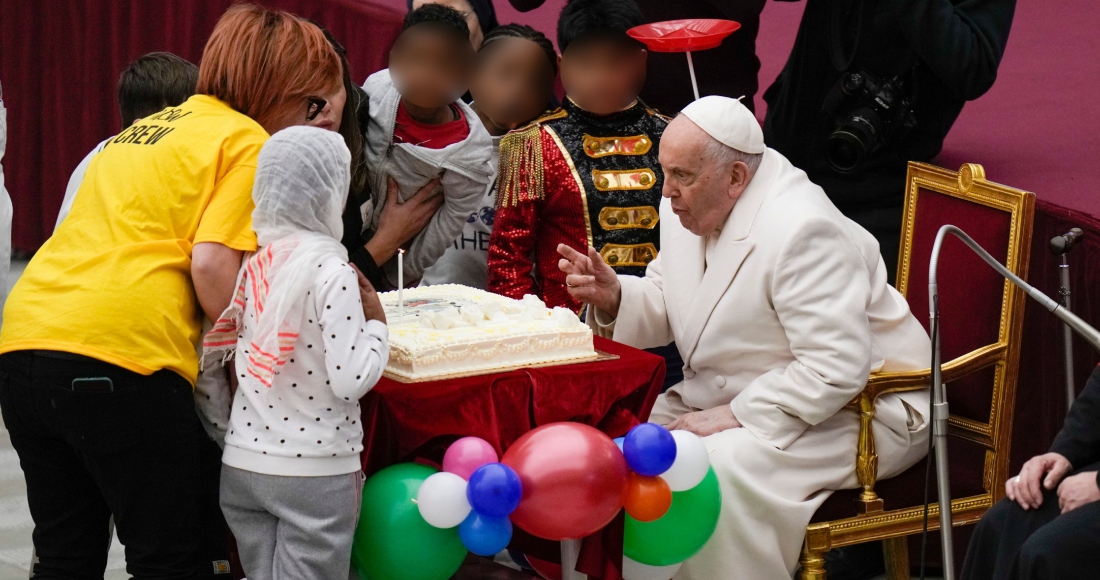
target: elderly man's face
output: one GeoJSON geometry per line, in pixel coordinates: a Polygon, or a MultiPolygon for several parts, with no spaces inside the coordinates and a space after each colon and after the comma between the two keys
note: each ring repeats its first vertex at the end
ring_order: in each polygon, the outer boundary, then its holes
{"type": "Polygon", "coordinates": [[[729,166],[719,166],[709,154],[707,145],[711,141],[711,137],[686,117],[680,116],[673,120],[664,131],[661,141],[659,158],[664,174],[663,196],[669,198],[673,209],[684,228],[699,236],[705,236],[715,232],[723,224],[749,180],[748,170],[744,163],[737,162],[729,166]]]}

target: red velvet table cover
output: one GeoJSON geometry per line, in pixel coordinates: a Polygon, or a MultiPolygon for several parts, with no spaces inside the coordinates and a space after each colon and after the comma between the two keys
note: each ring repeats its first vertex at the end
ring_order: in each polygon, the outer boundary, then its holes
{"type": "MultiPolygon", "coordinates": [[[[486,440],[502,455],[519,437],[538,426],[565,420],[594,426],[613,438],[624,435],[630,428],[647,419],[664,380],[664,358],[598,337],[594,338],[596,349],[616,355],[619,359],[560,366],[525,369],[496,374],[420,383],[402,383],[384,378],[360,401],[364,433],[363,468],[368,477],[388,465],[411,461],[439,465],[448,446],[462,436],[476,436],[486,440]]],[[[622,516],[601,532],[584,540],[578,569],[592,577],[619,580],[622,544],[622,516]]],[[[526,535],[518,530],[511,546],[541,559],[558,561],[558,544],[526,535]]]]}

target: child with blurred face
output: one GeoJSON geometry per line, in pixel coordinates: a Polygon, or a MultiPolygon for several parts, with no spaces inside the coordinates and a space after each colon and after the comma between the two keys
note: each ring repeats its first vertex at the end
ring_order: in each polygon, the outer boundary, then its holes
{"type": "Polygon", "coordinates": [[[625,36],[600,30],[596,30],[581,35],[574,39],[563,52],[561,60],[562,84],[570,100],[586,111],[599,115],[609,115],[623,110],[635,104],[646,79],[646,68],[647,52],[639,43],[625,36]]]}
{"type": "MultiPolygon", "coordinates": [[[[529,123],[547,110],[552,97],[553,84],[557,71],[557,56],[552,44],[545,36],[528,26],[511,24],[496,28],[486,37],[477,56],[477,63],[470,89],[473,100],[471,106],[493,139],[495,153],[504,133],[529,123]]],[[[483,289],[487,286],[487,264],[489,240],[493,227],[496,205],[496,187],[485,195],[479,208],[469,215],[461,232],[437,263],[424,274],[423,284],[438,284],[455,283],[483,289]]]]}
{"type": "MultiPolygon", "coordinates": [[[[366,133],[367,168],[372,199],[363,206],[366,229],[377,231],[388,181],[392,178],[397,184],[399,201],[405,202],[430,181],[439,177],[445,201],[431,221],[408,245],[404,260],[404,279],[407,284],[415,284],[459,235],[469,216],[476,211],[495,181],[496,165],[493,142],[475,112],[459,99],[467,90],[475,63],[475,54],[469,42],[469,28],[463,15],[451,8],[437,4],[427,4],[407,14],[403,30],[390,53],[390,68],[371,75],[362,89],[367,93],[370,119],[366,133]]],[[[396,264],[390,262],[384,269],[390,284],[397,285],[396,264]]]]}
{"type": "MultiPolygon", "coordinates": [[[[663,177],[657,157],[659,140],[668,121],[637,99],[645,80],[646,49],[627,34],[627,30],[642,23],[642,15],[634,0],[570,0],[563,9],[558,24],[561,76],[567,98],[562,107],[502,139],[497,213],[489,251],[489,291],[516,298],[535,293],[549,306],[581,307],[566,291],[565,276],[558,268],[557,244],[595,248],[618,273],[641,276],[659,251],[659,212],[663,177]]],[[[492,122],[503,125],[503,120],[490,116],[492,122]]]]}
{"type": "Polygon", "coordinates": [[[557,72],[557,56],[552,44],[543,34],[528,26],[509,24],[497,28],[487,37],[478,53],[477,66],[470,88],[473,99],[472,106],[491,135],[499,136],[528,123],[547,110],[552,97],[553,85],[557,72]]]}
{"type": "Polygon", "coordinates": [[[414,119],[427,124],[441,124],[456,120],[450,105],[466,91],[474,61],[474,52],[457,23],[435,20],[414,21],[417,16],[458,13],[436,4],[431,4],[411,13],[405,22],[413,21],[398,38],[390,54],[390,73],[405,108],[414,119]]]}

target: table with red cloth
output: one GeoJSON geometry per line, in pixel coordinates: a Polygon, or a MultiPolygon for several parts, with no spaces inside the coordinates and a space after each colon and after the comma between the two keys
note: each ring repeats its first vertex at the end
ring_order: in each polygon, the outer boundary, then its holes
{"type": "MultiPolygon", "coordinates": [[[[521,369],[503,373],[418,383],[403,383],[384,378],[360,401],[364,434],[363,468],[368,477],[385,467],[402,462],[418,462],[439,465],[449,444],[463,436],[477,436],[489,442],[500,455],[520,437],[537,426],[564,421],[588,424],[613,437],[624,436],[629,429],[647,419],[664,381],[664,358],[596,336],[595,348],[619,358],[577,364],[521,369]]],[[[622,545],[622,514],[601,532],[584,540],[577,569],[591,577],[618,580],[622,545]]],[[[558,561],[558,544],[530,536],[517,529],[511,547],[543,560],[558,561]]]]}

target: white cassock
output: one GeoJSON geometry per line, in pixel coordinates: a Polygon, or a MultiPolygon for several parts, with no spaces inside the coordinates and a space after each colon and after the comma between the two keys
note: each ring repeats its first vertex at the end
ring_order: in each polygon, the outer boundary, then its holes
{"type": "MultiPolygon", "coordinates": [[[[833,207],[824,192],[780,154],[768,148],[754,177],[735,205],[720,232],[701,238],[683,228],[666,198],[661,205],[661,251],[644,278],[621,276],[622,298],[617,321],[598,311],[588,320],[601,335],[643,349],[676,342],[685,363],[684,380],[658,399],[651,420],[666,425],[683,414],[729,404],[743,426],[704,438],[722,489],[722,513],[716,530],[706,546],[683,566],[676,579],[710,580],[736,578],[763,580],[790,578],[795,569],[808,522],[832,490],[858,487],[855,468],[859,418],[843,407],[862,391],[870,372],[926,369],[931,361],[930,340],[901,295],[889,285],[876,239],[833,207]]],[[[926,455],[928,390],[880,398],[874,427],[881,478],[896,475],[926,455]]]]}

